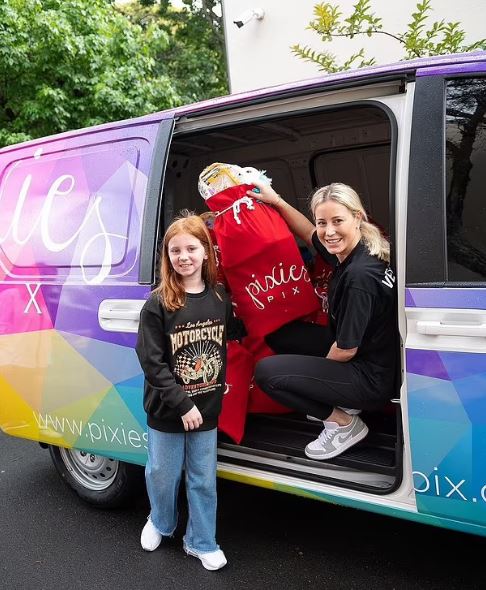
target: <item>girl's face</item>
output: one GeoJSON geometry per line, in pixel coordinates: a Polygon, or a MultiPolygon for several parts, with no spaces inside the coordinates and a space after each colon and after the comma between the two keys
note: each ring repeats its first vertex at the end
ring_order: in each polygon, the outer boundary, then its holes
{"type": "Polygon", "coordinates": [[[330,253],[336,255],[340,263],[350,254],[361,238],[361,233],[359,229],[361,218],[360,212],[355,215],[346,207],[334,201],[330,200],[318,205],[315,210],[315,214],[317,235],[320,241],[330,253]]]}
{"type": "Polygon", "coordinates": [[[168,255],[172,266],[176,273],[180,275],[184,281],[189,280],[202,280],[202,269],[204,261],[208,258],[203,245],[199,239],[187,233],[179,233],[172,237],[168,243],[168,255]]]}

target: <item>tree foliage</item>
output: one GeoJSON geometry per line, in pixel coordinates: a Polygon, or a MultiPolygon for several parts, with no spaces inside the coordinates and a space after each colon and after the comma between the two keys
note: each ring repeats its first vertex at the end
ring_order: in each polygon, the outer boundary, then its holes
{"type": "MultiPolygon", "coordinates": [[[[464,44],[465,33],[459,22],[434,21],[428,29],[427,24],[432,9],[431,0],[419,1],[404,33],[394,33],[384,30],[382,20],[371,11],[371,0],[358,0],[351,15],[342,21],[342,14],[337,6],[329,3],[320,3],[314,6],[314,18],[308,27],[319,35],[323,43],[331,42],[334,38],[343,37],[352,39],[358,35],[365,35],[369,37],[376,35],[384,35],[390,37],[403,46],[405,59],[486,49],[486,39],[482,39],[470,44],[464,44]]],[[[363,48],[340,64],[334,55],[327,51],[317,51],[308,46],[295,45],[291,47],[293,53],[298,57],[316,64],[320,70],[331,72],[346,70],[352,67],[362,67],[376,63],[374,57],[367,58],[363,48]]]]}
{"type": "MultiPolygon", "coordinates": [[[[68,130],[136,116],[223,93],[225,89],[224,60],[222,64],[221,24],[216,21],[210,26],[201,6],[195,14],[191,12],[194,3],[186,1],[186,7],[181,12],[174,11],[166,0],[154,7],[157,14],[152,18],[148,13],[149,9],[135,2],[132,15],[109,0],[3,0],[0,4],[0,146],[68,130]],[[217,34],[209,33],[213,25],[217,34]]],[[[217,2],[202,2],[208,8],[217,2]]]]}
{"type": "Polygon", "coordinates": [[[163,70],[167,72],[183,102],[188,103],[198,100],[220,96],[228,93],[228,88],[221,0],[183,0],[182,8],[177,9],[172,6],[170,0],[134,0],[122,8],[132,21],[144,27],[157,26],[167,34],[168,44],[157,56],[157,62],[163,70]]]}

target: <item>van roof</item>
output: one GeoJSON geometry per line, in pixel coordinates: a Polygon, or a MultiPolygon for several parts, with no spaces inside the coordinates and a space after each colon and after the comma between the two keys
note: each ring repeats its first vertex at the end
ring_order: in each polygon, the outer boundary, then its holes
{"type": "Polygon", "coordinates": [[[476,52],[429,57],[351,70],[343,71],[332,74],[322,74],[317,77],[289,83],[234,94],[179,107],[172,110],[179,116],[233,104],[250,101],[251,99],[269,96],[273,97],[295,91],[296,92],[331,86],[344,82],[364,81],[389,76],[437,74],[445,72],[450,73],[465,73],[473,71],[478,62],[483,65],[482,70],[486,70],[486,51],[476,51],[476,52]]]}
{"type": "MultiPolygon", "coordinates": [[[[278,85],[225,96],[194,103],[130,119],[108,123],[89,128],[89,130],[108,130],[112,128],[128,127],[135,124],[157,122],[163,119],[198,114],[244,104],[256,100],[273,99],[283,95],[303,92],[343,84],[350,84],[361,81],[365,82],[387,77],[414,76],[437,74],[453,74],[473,72],[486,72],[486,51],[476,51],[476,52],[429,57],[339,72],[332,74],[323,74],[317,77],[295,82],[278,85]]],[[[88,129],[79,129],[50,136],[48,141],[63,139],[85,133],[88,129]]],[[[41,138],[20,144],[23,146],[44,142],[47,138],[41,138]]],[[[19,146],[8,146],[0,150],[0,153],[9,150],[19,146]]]]}

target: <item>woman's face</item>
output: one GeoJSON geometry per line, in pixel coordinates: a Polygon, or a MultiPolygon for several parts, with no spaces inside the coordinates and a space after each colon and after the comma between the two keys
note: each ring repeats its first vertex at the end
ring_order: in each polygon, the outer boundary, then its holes
{"type": "Polygon", "coordinates": [[[172,237],[168,243],[168,253],[171,265],[178,274],[182,277],[183,281],[190,279],[195,280],[201,279],[203,262],[208,258],[203,245],[199,239],[187,233],[179,233],[172,237]]]}
{"type": "Polygon", "coordinates": [[[355,215],[346,207],[334,201],[330,200],[322,203],[317,206],[315,210],[315,219],[317,234],[320,241],[330,253],[336,255],[340,263],[350,254],[361,238],[361,233],[359,229],[361,218],[360,212],[355,215]]]}

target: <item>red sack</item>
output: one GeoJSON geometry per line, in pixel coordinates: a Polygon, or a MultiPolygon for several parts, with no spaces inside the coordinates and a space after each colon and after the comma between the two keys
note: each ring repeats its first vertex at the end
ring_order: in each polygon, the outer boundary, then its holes
{"type": "Polygon", "coordinates": [[[227,348],[226,391],[223,398],[222,409],[218,422],[218,428],[233,440],[239,444],[243,438],[246,420],[248,402],[250,385],[253,375],[254,369],[254,361],[252,355],[236,341],[228,341],[227,348]]]}
{"type": "MultiPolygon", "coordinates": [[[[251,384],[247,412],[250,413],[257,413],[280,414],[292,412],[292,410],[275,401],[259,388],[253,379],[251,384]]],[[[247,336],[243,340],[242,344],[253,356],[255,364],[260,360],[274,354],[270,347],[267,345],[262,337],[247,336]]]]}
{"type": "Polygon", "coordinates": [[[210,210],[219,212],[214,222],[214,232],[221,255],[221,264],[236,307],[236,313],[243,320],[249,335],[264,336],[291,321],[317,311],[320,306],[295,240],[284,220],[272,207],[249,198],[246,194],[252,185],[243,184],[230,187],[208,198],[206,202],[210,210]]]}

